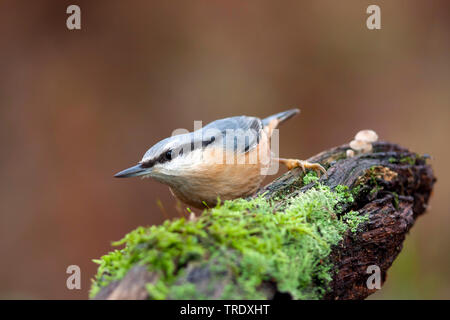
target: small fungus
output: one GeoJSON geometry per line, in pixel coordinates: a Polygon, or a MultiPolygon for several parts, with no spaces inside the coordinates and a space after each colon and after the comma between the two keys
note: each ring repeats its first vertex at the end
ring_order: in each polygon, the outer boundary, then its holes
{"type": "Polygon", "coordinates": [[[376,142],[378,140],[378,136],[375,131],[371,130],[361,130],[356,134],[355,139],[356,140],[362,141],[370,143],[376,142]]]}
{"type": "Polygon", "coordinates": [[[354,150],[350,149],[348,149],[347,151],[346,149],[346,154],[347,158],[349,158],[354,157],[355,153],[354,150]]]}
{"type": "Polygon", "coordinates": [[[347,157],[351,157],[355,155],[355,150],[356,152],[357,153],[367,153],[372,151],[372,143],[377,141],[378,140],[378,136],[375,131],[371,130],[360,130],[355,136],[354,140],[351,141],[349,145],[354,150],[347,150],[347,157]]]}
{"type": "Polygon", "coordinates": [[[372,149],[372,144],[365,141],[357,140],[353,140],[349,144],[352,149],[356,151],[363,152],[363,153],[370,152],[372,149]]]}

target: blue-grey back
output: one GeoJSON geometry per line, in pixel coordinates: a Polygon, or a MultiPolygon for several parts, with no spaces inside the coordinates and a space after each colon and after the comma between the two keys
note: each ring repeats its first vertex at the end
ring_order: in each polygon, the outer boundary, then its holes
{"type": "Polygon", "coordinates": [[[202,128],[196,131],[167,138],[157,143],[146,152],[141,162],[150,165],[154,162],[168,161],[166,158],[175,157],[200,148],[213,147],[222,147],[227,150],[233,150],[237,152],[248,152],[258,145],[263,127],[268,125],[272,119],[276,119],[281,123],[299,112],[299,109],[292,109],[268,117],[262,120],[256,117],[244,116],[237,116],[213,121],[202,128]]]}

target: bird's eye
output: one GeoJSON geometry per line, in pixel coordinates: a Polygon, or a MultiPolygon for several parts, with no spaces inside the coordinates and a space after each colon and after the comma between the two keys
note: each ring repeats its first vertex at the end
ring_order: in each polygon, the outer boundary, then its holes
{"type": "Polygon", "coordinates": [[[170,150],[165,153],[165,158],[170,161],[171,159],[172,161],[172,150],[170,150]]]}

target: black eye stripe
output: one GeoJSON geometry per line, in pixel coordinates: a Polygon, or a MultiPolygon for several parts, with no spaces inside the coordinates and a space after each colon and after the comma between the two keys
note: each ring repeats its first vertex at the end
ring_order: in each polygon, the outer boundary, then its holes
{"type": "Polygon", "coordinates": [[[172,150],[167,150],[160,155],[156,161],[156,162],[160,163],[164,163],[169,161],[172,160],[173,156],[172,156],[173,154],[172,150]]]}
{"type": "Polygon", "coordinates": [[[210,137],[210,138],[203,141],[202,142],[202,147],[205,147],[214,142],[216,138],[214,136],[210,137]]]}
{"type": "MultiPolygon", "coordinates": [[[[185,148],[188,153],[196,149],[196,145],[192,140],[192,142],[181,146],[175,149],[170,149],[163,152],[157,157],[146,161],[140,165],[144,168],[148,168],[152,167],[157,163],[164,163],[170,161],[179,156],[183,155],[185,148]]],[[[201,142],[201,147],[203,148],[215,142],[216,138],[217,137],[211,136],[201,142]]]]}
{"type": "Polygon", "coordinates": [[[164,152],[158,157],[159,158],[149,160],[141,164],[141,167],[145,168],[149,168],[154,166],[157,163],[164,163],[169,161],[172,160],[173,156],[173,152],[172,150],[168,150],[164,152]]]}
{"type": "Polygon", "coordinates": [[[150,160],[146,161],[142,163],[141,162],[141,167],[144,168],[149,168],[154,166],[152,165],[154,165],[156,161],[154,160],[150,160]]]}

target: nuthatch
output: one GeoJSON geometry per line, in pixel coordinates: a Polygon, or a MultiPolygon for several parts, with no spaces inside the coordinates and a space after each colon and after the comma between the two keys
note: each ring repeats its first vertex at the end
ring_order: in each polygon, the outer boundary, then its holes
{"type": "Polygon", "coordinates": [[[319,164],[293,159],[274,158],[271,149],[271,138],[275,128],[282,122],[299,113],[299,109],[293,109],[261,119],[255,117],[243,116],[233,117],[217,120],[194,132],[172,136],[159,142],[149,149],[137,165],[117,173],[114,177],[133,177],[137,176],[150,177],[162,183],[167,184],[175,195],[185,203],[198,208],[215,205],[219,199],[226,200],[249,196],[256,192],[265,177],[264,172],[268,171],[272,161],[276,161],[285,165],[290,169],[297,167],[314,170],[319,173],[326,173],[325,169],[319,164]]]}

